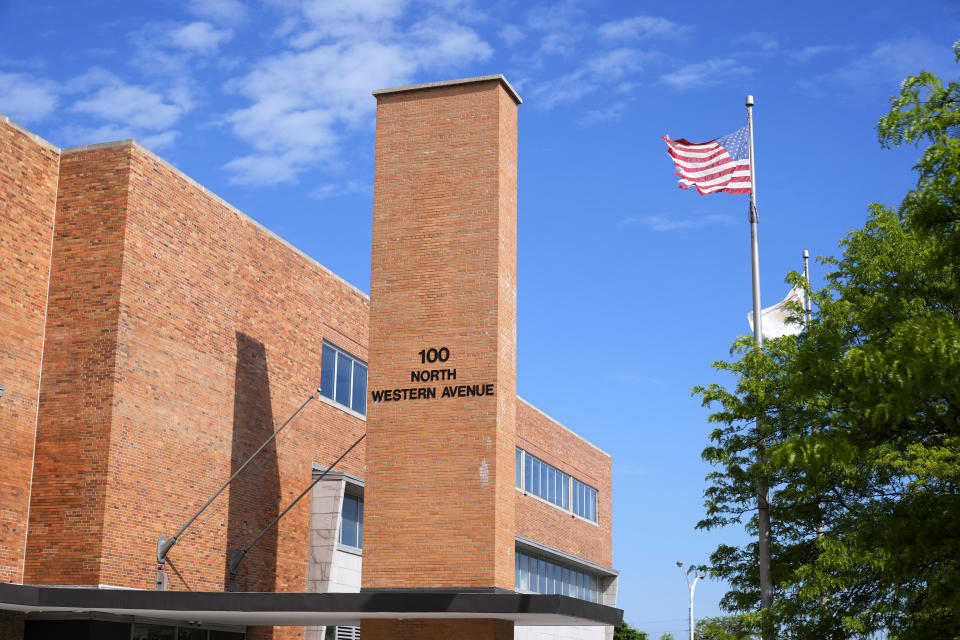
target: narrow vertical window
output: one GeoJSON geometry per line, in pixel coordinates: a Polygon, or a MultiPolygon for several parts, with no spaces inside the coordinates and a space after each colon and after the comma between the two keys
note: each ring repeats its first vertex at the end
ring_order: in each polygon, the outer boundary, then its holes
{"type": "Polygon", "coordinates": [[[523,452],[518,446],[516,449],[515,478],[515,484],[517,488],[522,488],[522,473],[523,465],[522,460],[523,456],[523,452]]]}
{"type": "Polygon", "coordinates": [[[321,376],[320,394],[327,398],[358,413],[365,415],[366,407],[367,381],[367,368],[366,363],[325,342],[322,347],[321,376]]]}
{"type": "Polygon", "coordinates": [[[363,525],[363,502],[362,498],[348,494],[344,496],[341,512],[341,525],[338,539],[340,544],[357,549],[362,549],[363,525]]]}

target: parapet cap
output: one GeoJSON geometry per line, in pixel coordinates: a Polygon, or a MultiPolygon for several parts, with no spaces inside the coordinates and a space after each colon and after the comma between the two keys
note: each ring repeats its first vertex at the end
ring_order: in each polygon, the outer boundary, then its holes
{"type": "Polygon", "coordinates": [[[497,80],[501,82],[507,92],[515,101],[518,105],[522,104],[522,100],[516,91],[508,81],[503,74],[491,75],[445,81],[417,84],[376,90],[371,93],[375,96],[417,90],[452,86],[497,80]]]}

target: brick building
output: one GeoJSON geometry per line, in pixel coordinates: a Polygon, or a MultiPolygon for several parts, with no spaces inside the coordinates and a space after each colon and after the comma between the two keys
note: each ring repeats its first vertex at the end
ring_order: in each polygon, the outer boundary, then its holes
{"type": "Polygon", "coordinates": [[[4,118],[0,124],[0,252],[4,287],[0,291],[0,417],[0,638],[204,639],[269,638],[604,638],[619,619],[611,547],[611,457],[516,396],[516,136],[518,95],[501,75],[378,91],[371,293],[369,297],[131,140],[61,150],[4,118]]]}

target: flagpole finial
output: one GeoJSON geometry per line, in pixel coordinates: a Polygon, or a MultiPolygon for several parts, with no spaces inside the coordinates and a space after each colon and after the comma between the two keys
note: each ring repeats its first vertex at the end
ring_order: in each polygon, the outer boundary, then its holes
{"type": "Polygon", "coordinates": [[[803,250],[803,258],[805,258],[805,259],[809,258],[809,251],[807,250],[803,250]]]}
{"type": "Polygon", "coordinates": [[[753,95],[747,95],[745,104],[748,108],[754,106],[754,99],[753,95]]]}

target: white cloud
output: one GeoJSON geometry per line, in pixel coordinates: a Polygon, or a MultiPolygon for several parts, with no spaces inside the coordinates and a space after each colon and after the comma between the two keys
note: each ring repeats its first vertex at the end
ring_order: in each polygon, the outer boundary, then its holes
{"type": "Polygon", "coordinates": [[[372,187],[358,180],[352,179],[343,184],[327,184],[316,187],[307,196],[316,200],[323,200],[353,194],[367,194],[372,193],[372,187]]]}
{"type": "Polygon", "coordinates": [[[280,184],[291,184],[296,182],[298,173],[309,158],[303,158],[292,152],[281,154],[253,154],[233,159],[225,165],[226,169],[234,174],[230,181],[236,184],[243,184],[251,186],[270,186],[280,184]]]}
{"type": "Polygon", "coordinates": [[[742,44],[747,45],[754,49],[769,52],[779,50],[780,44],[775,35],[770,33],[757,31],[752,31],[734,40],[738,44],[742,44]]]}
{"type": "Polygon", "coordinates": [[[188,8],[194,15],[216,21],[221,24],[235,26],[243,22],[247,16],[247,10],[243,3],[238,0],[190,0],[188,8]]]}
{"type": "Polygon", "coordinates": [[[720,214],[709,214],[693,217],[670,216],[654,214],[642,216],[631,216],[621,220],[621,224],[639,224],[655,232],[685,230],[717,225],[732,225],[736,222],[731,216],[720,214]]]}
{"type": "Polygon", "coordinates": [[[173,128],[194,105],[187,90],[179,84],[163,89],[152,86],[129,84],[114,74],[101,68],[94,68],[66,83],[64,90],[66,94],[80,94],[69,108],[71,112],[92,120],[94,124],[77,123],[64,128],[63,135],[70,145],[86,144],[126,138],[137,138],[146,146],[157,149],[171,146],[180,134],[173,128]]]}
{"type": "Polygon", "coordinates": [[[675,71],[661,76],[661,82],[675,89],[682,90],[713,85],[725,82],[732,77],[748,74],[752,71],[749,67],[744,66],[729,58],[723,59],[713,59],[703,62],[686,65],[675,71]]]}
{"type": "Polygon", "coordinates": [[[120,82],[99,88],[91,97],[76,101],[71,107],[72,111],[108,121],[125,123],[135,128],[150,129],[160,129],[168,127],[176,123],[185,110],[182,106],[167,102],[163,96],[144,87],[129,85],[120,82]]]}
{"type": "Polygon", "coordinates": [[[589,110],[581,120],[581,124],[588,126],[596,125],[621,119],[626,111],[627,103],[623,101],[618,101],[603,109],[589,110]]]}
{"type": "Polygon", "coordinates": [[[952,70],[953,64],[948,64],[950,43],[934,43],[925,38],[915,37],[877,43],[870,52],[855,59],[824,76],[824,80],[842,84],[849,88],[884,85],[889,85],[892,90],[896,90],[900,82],[908,76],[916,74],[921,70],[931,71],[939,75],[944,75],[952,70]]]}
{"type": "Polygon", "coordinates": [[[532,102],[539,108],[548,110],[562,104],[574,102],[598,89],[598,85],[587,79],[585,70],[582,68],[557,78],[534,85],[531,92],[533,98],[532,102]]]}
{"type": "Polygon", "coordinates": [[[217,29],[207,22],[193,22],[188,24],[171,28],[168,33],[169,42],[178,48],[204,55],[213,54],[218,50],[219,46],[233,37],[233,32],[225,29],[217,29]]]}
{"type": "Polygon", "coordinates": [[[525,36],[524,32],[518,27],[512,24],[507,24],[500,30],[499,35],[502,40],[511,48],[524,40],[525,36]]]}
{"type": "Polygon", "coordinates": [[[494,51],[474,30],[446,19],[432,16],[414,25],[405,37],[414,39],[414,47],[410,52],[416,56],[422,67],[427,69],[446,68],[474,60],[488,60],[494,51]]]}
{"type": "Polygon", "coordinates": [[[43,79],[17,73],[0,73],[0,111],[14,120],[25,124],[41,120],[51,114],[58,105],[59,100],[57,87],[53,82],[43,79]]]}
{"type": "Polygon", "coordinates": [[[830,52],[837,49],[837,47],[826,45],[816,45],[814,46],[808,46],[788,54],[795,61],[803,63],[830,52]]]}
{"type": "Polygon", "coordinates": [[[576,0],[565,0],[567,1],[538,4],[529,9],[526,16],[526,25],[530,31],[540,34],[539,40],[531,37],[531,42],[538,42],[539,46],[536,53],[538,59],[533,63],[538,65],[542,62],[538,57],[547,56],[568,56],[574,53],[577,45],[588,33],[588,21],[583,8],[576,0]]]}
{"type": "Polygon", "coordinates": [[[402,16],[408,0],[281,0],[279,4],[294,12],[287,20],[287,28],[290,32],[292,45],[300,49],[308,48],[327,38],[381,38],[395,35],[395,22],[402,16]]]}
{"type": "Polygon", "coordinates": [[[591,59],[587,63],[587,67],[591,73],[605,80],[617,80],[627,73],[638,69],[644,54],[636,49],[624,48],[619,48],[591,59]]]}
{"type": "Polygon", "coordinates": [[[673,22],[664,18],[651,16],[640,15],[631,18],[604,23],[598,29],[598,35],[604,40],[635,40],[653,36],[674,35],[679,35],[688,31],[688,27],[673,22]]]}
{"type": "Polygon", "coordinates": [[[619,48],[588,59],[573,71],[559,77],[534,85],[531,94],[533,104],[540,108],[549,110],[559,105],[573,103],[590,94],[605,87],[618,92],[628,91],[634,85],[629,82],[621,82],[622,78],[640,69],[644,61],[656,57],[658,54],[631,48],[619,48]]]}
{"type": "Polygon", "coordinates": [[[448,17],[434,12],[405,27],[398,18],[405,4],[397,0],[382,2],[362,0],[355,2],[286,2],[287,10],[297,10],[286,33],[292,49],[257,61],[246,75],[227,82],[226,89],[249,99],[249,106],[229,112],[225,119],[237,136],[251,145],[256,152],[237,158],[225,165],[234,182],[261,185],[294,182],[307,167],[336,158],[343,137],[351,130],[371,126],[376,103],[369,91],[412,82],[419,71],[447,71],[492,56],[492,49],[474,30],[448,17]]]}

